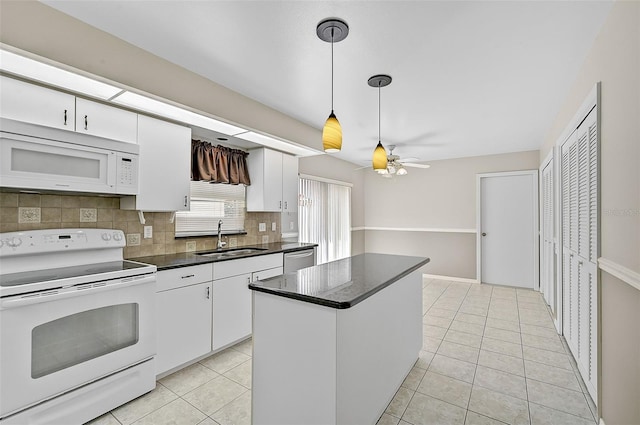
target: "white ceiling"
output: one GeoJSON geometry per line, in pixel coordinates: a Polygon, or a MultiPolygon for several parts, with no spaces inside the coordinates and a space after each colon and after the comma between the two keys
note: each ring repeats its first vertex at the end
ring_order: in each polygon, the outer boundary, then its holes
{"type": "Polygon", "coordinates": [[[397,144],[396,154],[430,160],[539,149],[611,6],[611,1],[216,1],[107,1],[47,0],[42,2],[321,130],[330,110],[330,45],[316,38],[316,25],[326,17],[340,17],[351,27],[347,39],[335,45],[335,112],[343,127],[343,150],[336,156],[362,165],[369,162],[378,139],[377,90],[366,85],[369,77],[383,72],[392,76],[392,85],[382,89],[382,144],[397,144]]]}

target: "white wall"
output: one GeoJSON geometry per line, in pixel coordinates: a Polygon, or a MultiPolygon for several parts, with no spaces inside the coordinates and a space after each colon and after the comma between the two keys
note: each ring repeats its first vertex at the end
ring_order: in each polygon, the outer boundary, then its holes
{"type": "Polygon", "coordinates": [[[386,179],[369,170],[365,170],[365,193],[364,206],[366,231],[365,238],[365,247],[368,252],[398,253],[429,257],[432,261],[422,269],[424,273],[472,279],[476,279],[476,233],[459,233],[455,230],[476,229],[476,173],[538,169],[539,151],[524,152],[436,161],[432,161],[429,169],[408,168],[408,175],[386,179]],[[420,231],[415,229],[440,229],[440,231],[420,231]],[[387,230],[372,230],[379,227],[391,229],[387,230]]]}
{"type": "MultiPolygon", "coordinates": [[[[601,256],[636,273],[640,273],[640,2],[616,2],[593,45],[551,128],[540,153],[540,161],[546,156],[596,82],[601,81],[601,161],[600,178],[601,202],[599,211],[601,223],[601,256]]],[[[600,413],[607,425],[640,424],[640,291],[602,270],[600,283],[601,297],[601,366],[600,413]]]]}

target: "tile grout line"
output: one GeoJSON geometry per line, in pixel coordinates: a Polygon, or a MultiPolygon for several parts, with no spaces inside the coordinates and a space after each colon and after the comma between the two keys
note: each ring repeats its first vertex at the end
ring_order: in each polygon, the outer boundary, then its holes
{"type": "MultiPolygon", "coordinates": [[[[521,345],[521,349],[523,361],[523,365],[525,377],[525,390],[527,398],[527,409],[529,418],[529,422],[531,425],[532,421],[531,406],[531,402],[529,396],[528,380],[527,373],[526,364],[524,360],[524,344],[522,338],[522,332],[520,332],[521,345]]],[[[518,321],[520,329],[521,330],[520,314],[520,310],[518,305],[518,321]]],[[[516,290],[516,304],[519,304],[518,294],[516,290]]]]}

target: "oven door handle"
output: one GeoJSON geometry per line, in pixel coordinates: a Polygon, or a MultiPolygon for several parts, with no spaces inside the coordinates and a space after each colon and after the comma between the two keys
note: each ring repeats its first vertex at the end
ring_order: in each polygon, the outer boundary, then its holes
{"type": "Polygon", "coordinates": [[[141,276],[123,278],[118,281],[102,285],[99,282],[91,284],[77,285],[65,288],[51,290],[38,293],[19,296],[10,297],[0,300],[0,310],[15,308],[41,303],[88,295],[92,295],[100,293],[143,284],[155,283],[156,279],[155,273],[141,276]]]}

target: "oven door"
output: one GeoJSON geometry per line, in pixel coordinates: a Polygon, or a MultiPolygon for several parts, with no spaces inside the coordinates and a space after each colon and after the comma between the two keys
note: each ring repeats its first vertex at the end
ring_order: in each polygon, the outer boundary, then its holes
{"type": "Polygon", "coordinates": [[[141,276],[65,289],[5,298],[0,301],[0,417],[4,417],[40,402],[155,356],[155,274],[141,276]]]}

